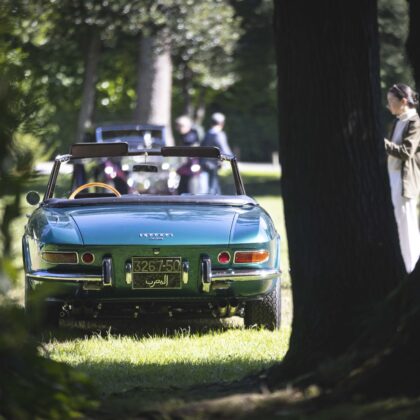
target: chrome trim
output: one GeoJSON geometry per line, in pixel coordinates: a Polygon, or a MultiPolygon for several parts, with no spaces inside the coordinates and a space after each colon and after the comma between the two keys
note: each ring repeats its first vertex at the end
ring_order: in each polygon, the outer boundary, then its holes
{"type": "Polygon", "coordinates": [[[275,269],[258,269],[256,270],[232,270],[226,271],[216,270],[212,271],[211,276],[211,282],[224,281],[240,281],[263,280],[269,280],[280,276],[282,271],[275,269]]]}
{"type": "Polygon", "coordinates": [[[49,251],[42,251],[41,254],[41,260],[49,264],[56,265],[75,265],[79,264],[79,257],[78,252],[74,251],[59,251],[53,250],[49,251]],[[74,264],[73,262],[69,263],[57,262],[52,262],[48,261],[43,258],[43,254],[47,254],[45,253],[58,254],[76,254],[76,260],[77,260],[74,264]]]}
{"type": "Polygon", "coordinates": [[[27,277],[36,280],[57,280],[62,281],[85,282],[102,282],[102,275],[93,275],[79,274],[75,273],[73,274],[65,273],[67,274],[59,273],[53,273],[46,271],[34,271],[36,272],[26,274],[27,277]]]}
{"type": "Polygon", "coordinates": [[[246,195],[245,188],[238,168],[237,161],[236,157],[232,156],[230,160],[232,172],[234,179],[237,192],[238,195],[246,195]]]}
{"type": "Polygon", "coordinates": [[[102,263],[102,281],[104,286],[112,286],[113,278],[112,261],[111,257],[104,257],[102,263]]]}
{"type": "Polygon", "coordinates": [[[219,264],[228,264],[232,261],[232,257],[230,252],[228,251],[221,251],[217,256],[217,260],[219,264]],[[225,263],[221,263],[219,260],[220,253],[221,254],[223,253],[227,253],[229,256],[229,261],[225,263]]]}
{"type": "Polygon", "coordinates": [[[125,264],[125,278],[126,282],[128,285],[132,284],[132,263],[127,261],[125,264]]]}
{"type": "Polygon", "coordinates": [[[25,272],[27,272],[31,271],[31,263],[29,247],[29,246],[26,233],[22,238],[22,244],[23,264],[25,272]]]}
{"type": "Polygon", "coordinates": [[[249,264],[261,264],[266,262],[270,259],[271,255],[270,251],[266,249],[262,249],[250,250],[245,249],[243,250],[238,250],[234,252],[234,256],[232,262],[234,264],[242,265],[249,264]],[[265,251],[269,253],[268,258],[262,261],[258,262],[250,263],[251,262],[240,263],[235,263],[236,255],[239,252],[263,252],[265,251]]]}
{"type": "Polygon", "coordinates": [[[182,280],[184,284],[187,284],[189,279],[189,261],[187,260],[183,260],[182,263],[182,280]]]}
{"type": "Polygon", "coordinates": [[[210,292],[210,290],[212,279],[211,258],[207,255],[201,255],[201,263],[200,261],[201,269],[201,276],[202,288],[203,292],[208,293],[210,292]]]}
{"type": "Polygon", "coordinates": [[[57,155],[55,159],[56,160],[60,161],[61,163],[66,162],[68,162],[71,158],[72,156],[70,154],[66,154],[64,155],[57,155]]]}

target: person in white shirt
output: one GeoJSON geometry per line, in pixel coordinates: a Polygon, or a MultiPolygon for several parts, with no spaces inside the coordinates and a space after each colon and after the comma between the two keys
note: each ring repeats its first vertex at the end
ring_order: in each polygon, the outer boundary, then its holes
{"type": "Polygon", "coordinates": [[[385,139],[385,149],[388,155],[388,170],[395,216],[398,228],[401,251],[407,272],[413,271],[420,255],[420,236],[418,222],[417,203],[420,190],[420,119],[416,109],[418,102],[418,94],[405,84],[394,84],[389,90],[387,95],[388,107],[391,113],[397,117],[391,131],[390,140],[385,139]]]}

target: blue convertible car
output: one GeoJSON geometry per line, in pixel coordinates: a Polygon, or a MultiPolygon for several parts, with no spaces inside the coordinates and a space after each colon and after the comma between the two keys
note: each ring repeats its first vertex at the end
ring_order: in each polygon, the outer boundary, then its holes
{"type": "Polygon", "coordinates": [[[253,199],[246,195],[235,157],[222,155],[216,147],[175,147],[130,151],[126,143],[116,143],[82,143],[73,145],[70,153],[56,158],[43,198],[36,192],[27,193],[27,202],[37,206],[28,221],[22,241],[26,288],[26,311],[32,317],[41,310],[43,323],[56,324],[60,318],[134,318],[140,321],[149,317],[194,318],[244,316],[245,327],[264,326],[271,329],[280,328],[280,238],[269,215],[253,199]],[[199,192],[177,195],[178,168],[191,159],[196,186],[207,179],[205,168],[209,161],[217,164],[223,174],[222,194],[214,195],[199,192]],[[144,194],[130,180],[146,172],[148,182],[166,183],[166,189],[159,188],[157,195],[150,186],[144,194]],[[82,165],[87,183],[77,186],[65,168],[69,165],[82,165]],[[121,182],[113,184],[112,180],[118,178],[121,182]],[[121,179],[126,183],[122,188],[121,179]],[[119,176],[119,171],[127,176],[119,176]]]}

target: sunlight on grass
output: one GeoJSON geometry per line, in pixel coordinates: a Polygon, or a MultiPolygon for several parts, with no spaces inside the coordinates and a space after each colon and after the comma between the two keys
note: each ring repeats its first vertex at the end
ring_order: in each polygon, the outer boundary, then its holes
{"type": "Polygon", "coordinates": [[[240,379],[248,374],[257,372],[281,360],[287,350],[291,328],[287,327],[278,332],[258,330],[233,329],[226,331],[213,331],[203,334],[191,334],[188,329],[184,329],[172,336],[153,336],[145,337],[108,335],[104,337],[99,335],[60,342],[54,339],[45,345],[44,350],[53,360],[64,362],[81,369],[94,379],[103,394],[118,393],[137,386],[145,386],[149,388],[184,388],[199,384],[229,382],[240,379]]]}

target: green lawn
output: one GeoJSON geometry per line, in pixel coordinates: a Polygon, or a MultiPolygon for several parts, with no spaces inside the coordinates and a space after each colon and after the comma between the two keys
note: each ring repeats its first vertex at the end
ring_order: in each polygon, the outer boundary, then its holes
{"type": "Polygon", "coordinates": [[[290,328],[285,326],[281,331],[273,332],[262,330],[247,330],[240,328],[234,328],[192,333],[187,329],[181,329],[172,335],[163,334],[139,336],[133,335],[116,335],[108,334],[72,339],[51,339],[45,343],[43,352],[55,360],[64,362],[82,370],[93,378],[103,400],[126,398],[129,394],[134,407],[140,406],[144,409],[152,408],[155,404],[159,404],[163,394],[170,396],[172,391],[181,399],[187,398],[189,388],[211,384],[229,383],[266,368],[282,358],[287,350],[290,328]]]}

